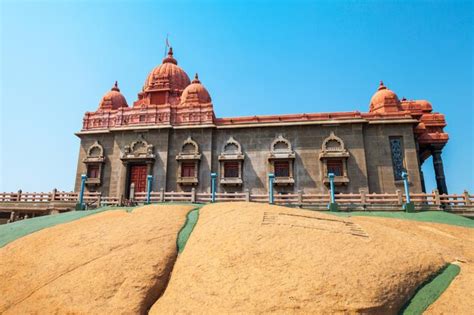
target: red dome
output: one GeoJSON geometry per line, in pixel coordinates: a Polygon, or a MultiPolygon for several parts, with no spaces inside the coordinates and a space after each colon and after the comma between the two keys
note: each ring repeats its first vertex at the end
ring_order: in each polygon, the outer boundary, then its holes
{"type": "Polygon", "coordinates": [[[211,103],[211,98],[209,93],[205,87],[201,83],[198,78],[198,74],[196,73],[195,77],[190,85],[185,88],[181,96],[181,104],[188,103],[211,103]]]}
{"type": "Polygon", "coordinates": [[[400,103],[397,95],[392,91],[385,86],[382,81],[381,81],[377,91],[371,99],[370,104],[370,112],[389,112],[394,111],[401,110],[400,103]]]}
{"type": "Polygon", "coordinates": [[[172,91],[182,92],[190,83],[190,79],[183,69],[177,65],[177,60],[173,58],[173,51],[171,47],[166,58],[164,58],[162,64],[156,67],[151,71],[146,80],[143,89],[146,92],[152,90],[169,89],[172,91]]]}
{"type": "Polygon", "coordinates": [[[111,90],[104,95],[100,102],[99,106],[99,110],[114,110],[123,107],[129,107],[125,98],[120,92],[121,91],[119,90],[117,80],[111,90]]]}

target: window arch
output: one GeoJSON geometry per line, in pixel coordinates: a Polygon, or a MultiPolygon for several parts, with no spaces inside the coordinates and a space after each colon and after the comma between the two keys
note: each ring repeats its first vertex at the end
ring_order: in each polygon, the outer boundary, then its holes
{"type": "Polygon", "coordinates": [[[229,185],[238,186],[242,185],[243,181],[242,179],[243,175],[243,165],[244,155],[243,155],[240,143],[231,136],[224,144],[222,147],[222,151],[218,158],[220,165],[220,185],[229,185]]]}

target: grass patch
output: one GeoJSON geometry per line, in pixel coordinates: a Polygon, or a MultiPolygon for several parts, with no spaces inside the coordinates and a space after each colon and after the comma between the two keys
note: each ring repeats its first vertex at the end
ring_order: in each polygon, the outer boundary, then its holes
{"type": "Polygon", "coordinates": [[[460,271],[460,267],[454,264],[450,264],[441,270],[436,276],[426,283],[422,285],[411,299],[407,303],[400,312],[400,314],[409,315],[422,314],[429,306],[435,302],[448,287],[450,284],[459,273],[460,271]]]}
{"type": "Polygon", "coordinates": [[[355,216],[359,216],[380,217],[400,219],[427,222],[440,223],[458,226],[474,228],[474,221],[468,218],[454,214],[442,211],[425,211],[412,213],[408,213],[400,211],[399,212],[377,211],[355,211],[353,212],[326,212],[329,214],[348,217],[355,216]]]}
{"type": "Polygon", "coordinates": [[[196,208],[192,210],[187,214],[186,221],[182,228],[181,229],[178,234],[177,243],[178,253],[181,253],[183,251],[186,244],[198,220],[199,214],[199,209],[203,206],[201,205],[196,208]]]}
{"type": "Polygon", "coordinates": [[[74,211],[57,214],[42,216],[23,220],[7,224],[0,225],[0,248],[17,239],[40,230],[76,220],[88,216],[103,212],[109,210],[123,210],[130,212],[134,207],[104,207],[93,210],[79,211],[74,211]]]}

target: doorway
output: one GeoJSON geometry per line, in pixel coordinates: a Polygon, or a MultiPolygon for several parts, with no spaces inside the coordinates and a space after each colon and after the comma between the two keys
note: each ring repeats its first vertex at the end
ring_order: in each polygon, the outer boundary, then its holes
{"type": "Polygon", "coordinates": [[[130,166],[129,175],[129,181],[127,187],[128,192],[130,190],[130,186],[133,182],[134,183],[135,187],[135,192],[144,192],[146,191],[147,179],[147,172],[148,168],[146,164],[134,164],[130,166]]]}

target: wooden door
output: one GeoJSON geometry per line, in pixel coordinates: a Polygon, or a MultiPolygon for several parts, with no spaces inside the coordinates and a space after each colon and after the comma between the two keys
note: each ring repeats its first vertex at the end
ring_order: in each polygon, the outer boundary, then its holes
{"type": "Polygon", "coordinates": [[[144,192],[146,191],[147,179],[147,166],[145,165],[132,165],[130,171],[130,186],[132,182],[133,183],[135,184],[135,192],[144,192]]]}

